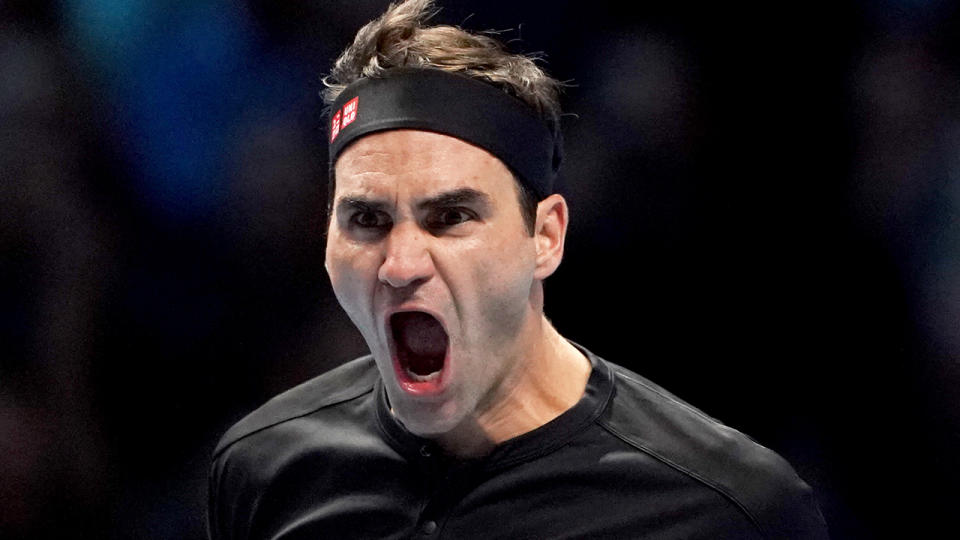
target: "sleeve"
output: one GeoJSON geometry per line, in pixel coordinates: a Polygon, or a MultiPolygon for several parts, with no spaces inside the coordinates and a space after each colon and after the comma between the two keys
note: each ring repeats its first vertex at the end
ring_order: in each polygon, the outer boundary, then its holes
{"type": "Polygon", "coordinates": [[[224,526],[225,518],[228,518],[228,508],[222,508],[222,504],[225,497],[221,491],[223,467],[220,459],[214,459],[210,468],[208,493],[207,524],[208,538],[211,540],[230,540],[234,537],[229,528],[224,526]]]}
{"type": "Polygon", "coordinates": [[[212,540],[247,540],[250,536],[250,528],[257,498],[246,469],[232,450],[228,449],[214,458],[210,469],[207,517],[208,537],[212,540]]]}
{"type": "Polygon", "coordinates": [[[794,481],[785,489],[778,490],[780,493],[769,493],[771,506],[766,509],[767,515],[765,521],[768,537],[779,539],[802,540],[828,540],[829,536],[826,522],[817,503],[812,489],[793,473],[794,481]]]}

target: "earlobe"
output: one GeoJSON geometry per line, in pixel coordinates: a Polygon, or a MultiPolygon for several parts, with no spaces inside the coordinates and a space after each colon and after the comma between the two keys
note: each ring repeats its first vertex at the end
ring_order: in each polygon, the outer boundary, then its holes
{"type": "Polygon", "coordinates": [[[538,203],[535,232],[536,252],[536,267],[534,277],[543,280],[555,272],[562,260],[568,220],[568,208],[565,200],[560,194],[552,194],[538,203]]]}

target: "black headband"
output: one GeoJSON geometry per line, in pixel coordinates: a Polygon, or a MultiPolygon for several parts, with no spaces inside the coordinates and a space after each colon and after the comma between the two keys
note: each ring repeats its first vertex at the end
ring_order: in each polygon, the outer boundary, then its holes
{"type": "Polygon", "coordinates": [[[341,151],[353,141],[365,135],[378,131],[407,128],[436,132],[450,135],[485,149],[498,158],[516,173],[521,181],[541,198],[552,193],[554,181],[562,159],[560,134],[549,127],[530,106],[492,85],[461,75],[437,69],[398,69],[381,78],[363,78],[351,84],[338,96],[331,110],[329,138],[330,142],[329,152],[331,171],[341,151]]]}

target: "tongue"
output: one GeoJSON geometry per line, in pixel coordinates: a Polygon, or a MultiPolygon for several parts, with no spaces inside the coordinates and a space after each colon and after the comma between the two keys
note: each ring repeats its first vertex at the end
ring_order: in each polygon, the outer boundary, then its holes
{"type": "Polygon", "coordinates": [[[413,372],[424,375],[442,369],[443,361],[448,343],[448,338],[445,331],[435,318],[425,313],[417,312],[406,312],[395,315],[393,324],[398,345],[405,350],[401,358],[413,372]]]}

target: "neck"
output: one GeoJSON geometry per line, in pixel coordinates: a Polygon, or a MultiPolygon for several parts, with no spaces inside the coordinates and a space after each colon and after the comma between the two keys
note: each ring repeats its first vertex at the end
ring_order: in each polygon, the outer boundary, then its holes
{"type": "Polygon", "coordinates": [[[540,316],[535,326],[534,338],[518,357],[513,370],[505,378],[495,394],[488,397],[484,406],[454,429],[438,438],[438,442],[451,454],[461,457],[476,457],[484,455],[500,443],[533,430],[549,422],[576,404],[583,395],[592,367],[585,356],[558,333],[544,316],[540,316]]]}

